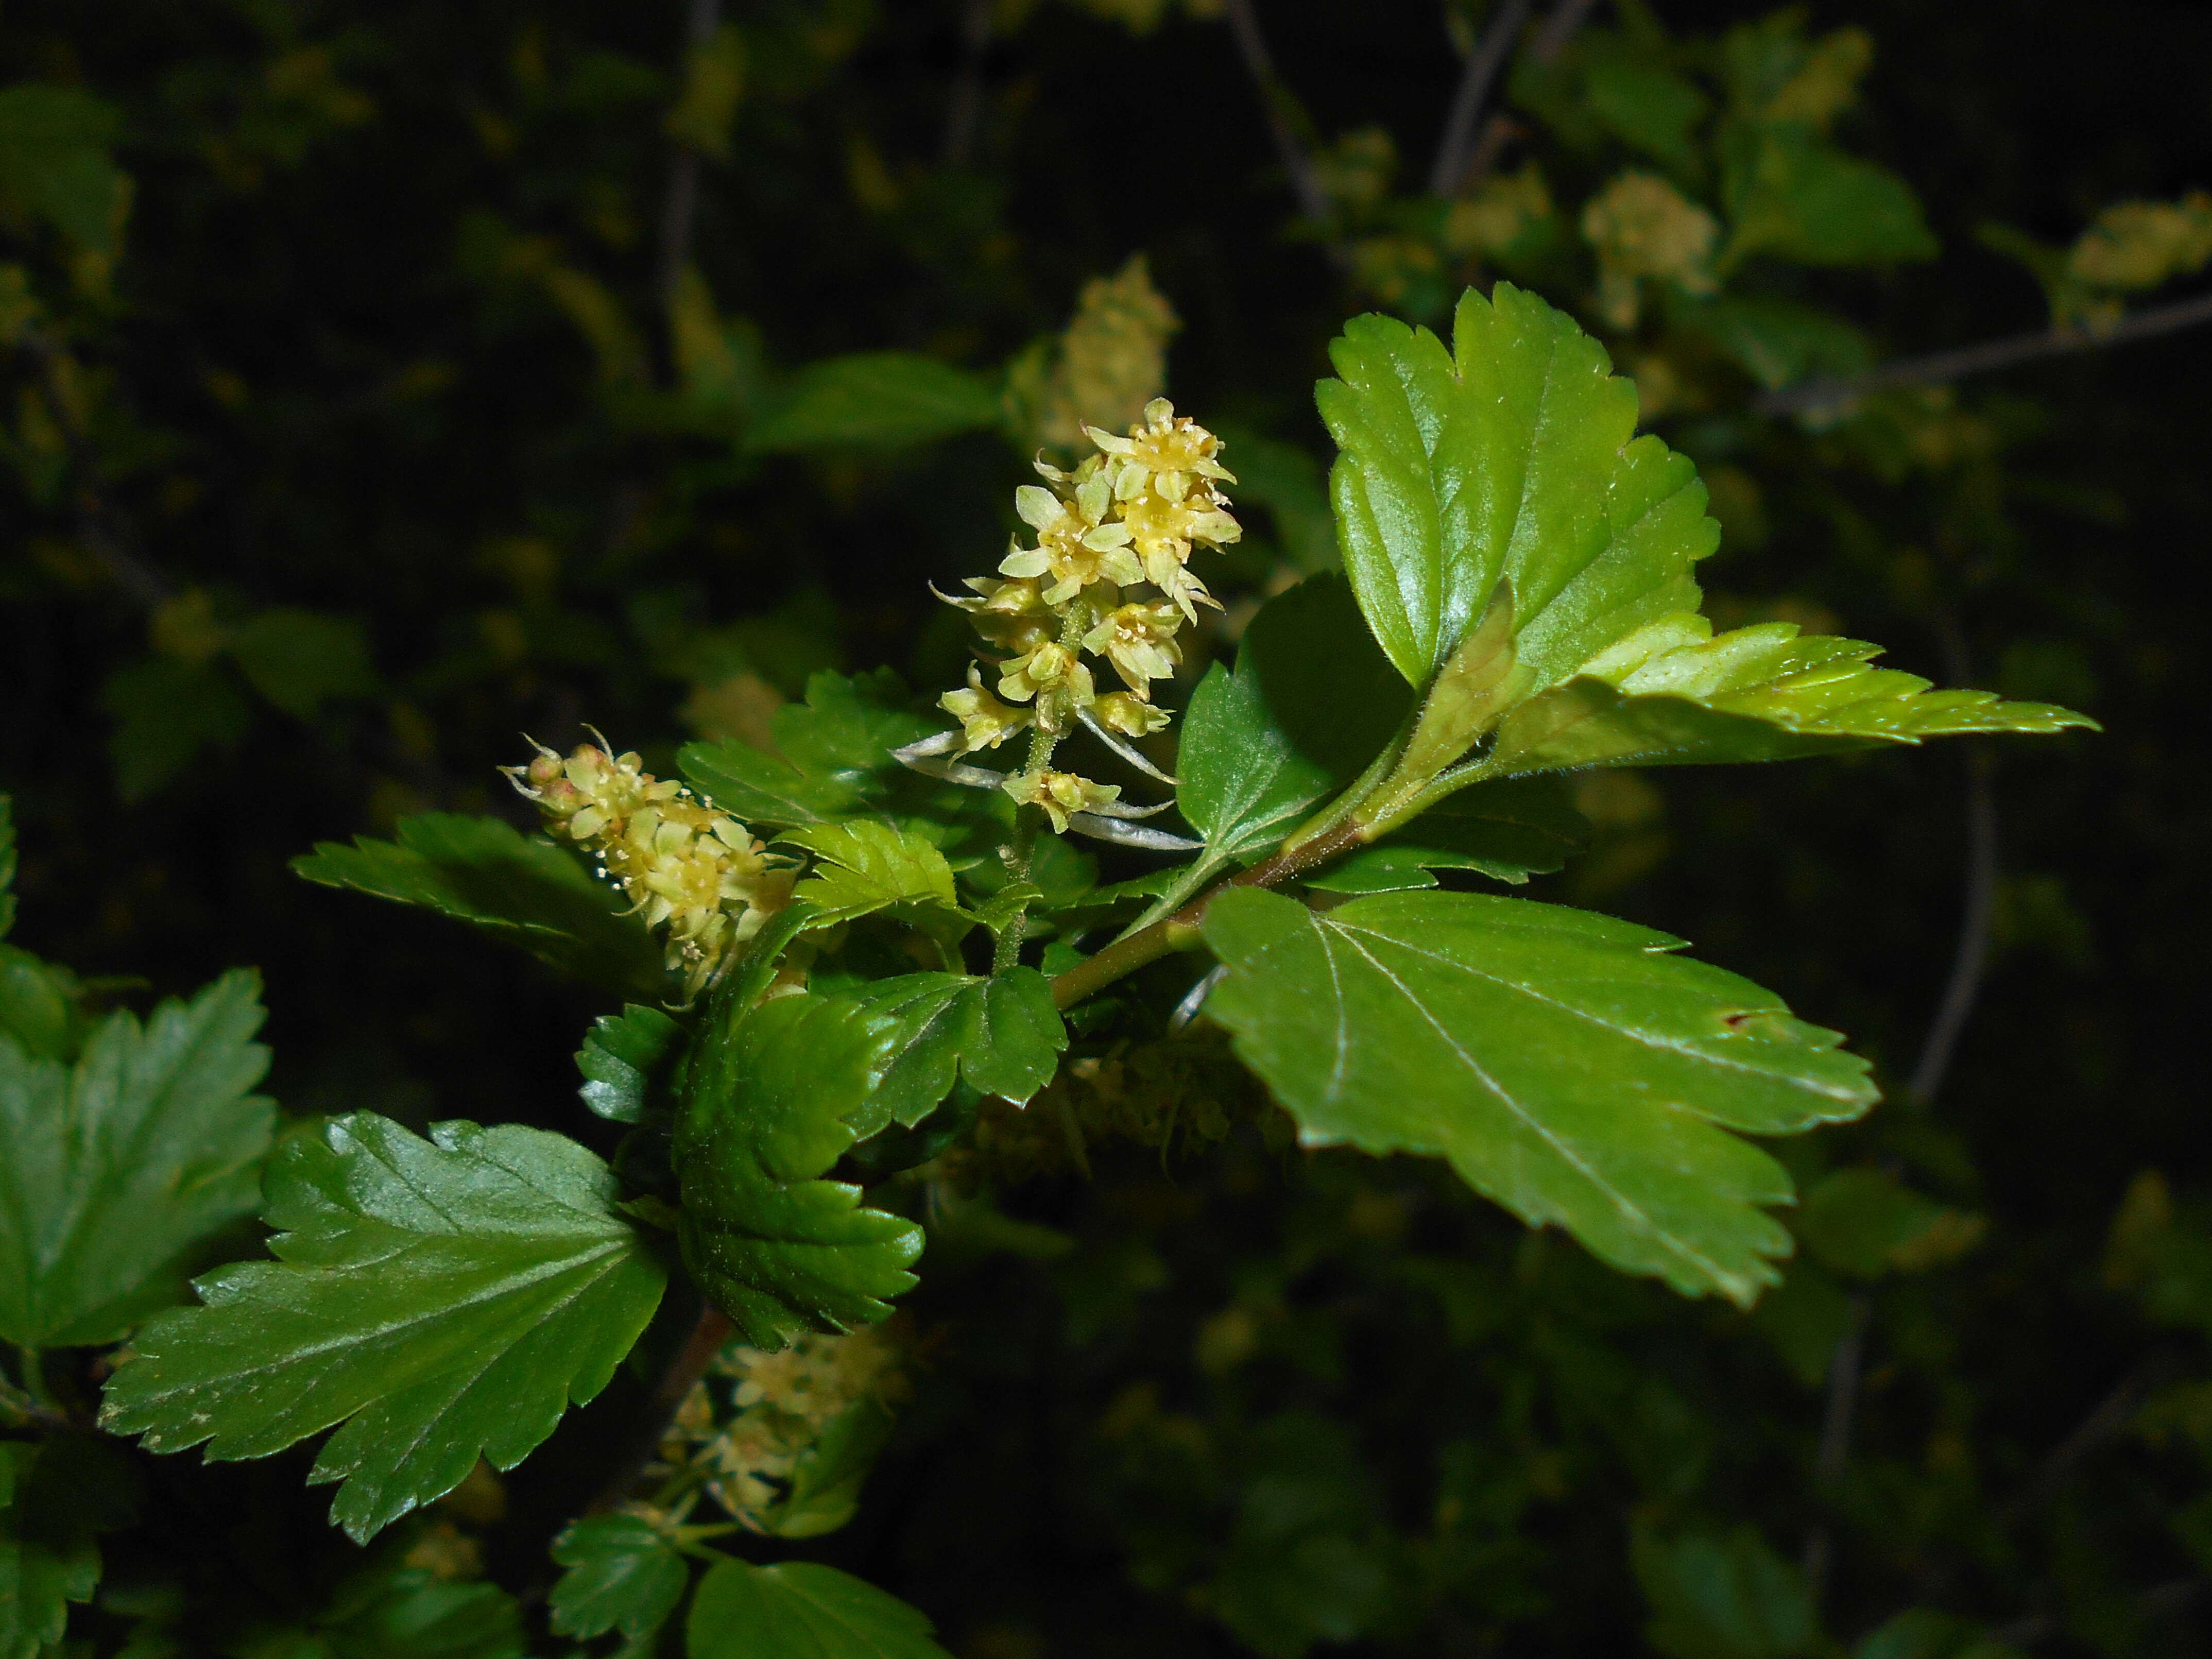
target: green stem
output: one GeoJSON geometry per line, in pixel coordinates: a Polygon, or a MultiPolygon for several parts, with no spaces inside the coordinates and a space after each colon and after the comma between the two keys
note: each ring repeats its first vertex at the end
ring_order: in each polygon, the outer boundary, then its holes
{"type": "MultiPolygon", "coordinates": [[[[1018,884],[1030,881],[1036,845],[1046,817],[1041,808],[1024,805],[1018,812],[1013,841],[1005,855],[1010,881],[1018,884]]],[[[1028,905],[1024,904],[1009,921],[997,938],[992,972],[997,976],[1018,965],[1020,950],[1026,936],[1028,905]]],[[[1062,648],[1079,655],[1081,641],[1090,626],[1090,607],[1080,599],[1070,605],[1058,642],[1062,648]]],[[[1047,732],[1041,724],[1033,728],[1024,774],[1039,775],[1048,769],[1060,735],[1047,732]]]]}
{"type": "Polygon", "coordinates": [[[44,1372],[42,1355],[38,1349],[27,1346],[18,1348],[23,1389],[35,1407],[49,1411],[57,1409],[57,1403],[47,1385],[44,1372]]]}

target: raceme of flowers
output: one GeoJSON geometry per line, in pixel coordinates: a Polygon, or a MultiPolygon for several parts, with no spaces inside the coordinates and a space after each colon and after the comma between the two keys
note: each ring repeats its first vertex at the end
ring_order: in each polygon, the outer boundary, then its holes
{"type": "Polygon", "coordinates": [[[694,996],[711,984],[736,947],[754,936],[768,918],[787,903],[797,873],[796,862],[768,852],[737,818],[700,803],[684,785],[643,772],[640,756],[586,744],[565,758],[544,744],[527,767],[502,769],[520,792],[539,805],[550,834],[567,838],[593,856],[600,870],[620,886],[650,926],[668,927],[667,966],[685,975],[687,995],[694,996]]]}
{"type": "Polygon", "coordinates": [[[968,580],[972,594],[946,600],[968,613],[989,652],[995,687],[971,665],[967,689],[945,694],[939,704],[960,720],[962,753],[994,747],[1025,731],[1031,738],[1028,764],[1001,786],[1017,802],[1042,808],[1061,834],[1074,814],[1112,807],[1121,790],[1048,766],[1054,745],[1082,722],[1116,739],[1143,737],[1164,728],[1170,715],[1152,703],[1152,684],[1170,677],[1182,658],[1177,635],[1202,605],[1218,606],[1188,566],[1194,550],[1225,547],[1242,535],[1219,485],[1236,482],[1218,460],[1221,440],[1157,398],[1123,437],[1085,427],[1097,452],[1070,471],[1038,460],[1043,483],[1017,490],[1016,510],[1035,535],[1034,547],[1014,541],[994,577],[968,580]],[[1101,691],[1094,660],[1120,682],[1121,689],[1101,691]]]}

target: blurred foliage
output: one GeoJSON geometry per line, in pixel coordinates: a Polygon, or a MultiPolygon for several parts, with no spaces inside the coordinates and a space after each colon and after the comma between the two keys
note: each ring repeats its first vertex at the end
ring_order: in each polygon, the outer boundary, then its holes
{"type": "MultiPolygon", "coordinates": [[[[748,0],[641,8],[296,0],[16,6],[0,47],[0,598],[3,602],[0,915],[0,1656],[211,1655],[766,1654],[759,1631],[838,1632],[831,1653],[930,1653],[927,1631],[964,1656],[1645,1650],[1683,1659],[1953,1659],[2201,1652],[2212,1555],[2212,1190],[2195,1062],[2207,732],[2179,672],[2203,647],[2185,572],[2207,523],[2203,337],[1762,414],[1761,395],[2001,334],[2108,329],[2212,260],[2207,20],[2179,6],[1615,3],[1559,41],[1524,31],[1454,189],[1416,191],[1461,70],[1496,6],[1257,4],[1280,82],[1255,91],[1224,6],[1190,0],[748,0]],[[2089,709],[2112,735],[1983,757],[1876,754],[1778,769],[1585,774],[1586,854],[1528,890],[1666,927],[1854,1037],[1891,1099],[1864,1122],[1772,1145],[1802,1194],[1785,1281],[1749,1312],[1680,1300],[1480,1203],[1431,1162],[1305,1151],[1208,1020],[1169,1029],[1190,971],[1168,961],[1072,1020],[1070,1061],[1024,1112],[946,1075],[941,1105],[866,1142],[867,1176],[927,1218],[926,1270],[893,1326],[896,1373],[830,1338],[799,1376],[732,1350],[678,1413],[655,1478],[705,1482],[696,1522],[585,1520],[697,1310],[673,1294],[626,1365],[594,1353],[565,1421],[483,1422],[498,1462],[362,1549],[327,1526],[299,1453],[237,1468],[151,1456],[88,1431],[114,1338],[210,1262],[244,1255],[242,1183],[270,1138],[249,981],[262,970],[287,1201],[344,1186],[331,1127],[373,1110],[407,1157],[460,1158],[404,1132],[454,1118],[565,1136],[578,1261],[614,1237],[610,1168],[651,1223],[678,1154],[626,1128],[684,1066],[620,1001],[668,991],[608,892],[472,813],[528,817],[491,769],[595,722],[666,775],[684,738],[748,744],[803,784],[923,816],[929,787],[846,758],[966,662],[957,618],[926,596],[997,556],[1027,460],[1167,391],[1225,435],[1246,535],[1208,577],[1228,609],[1185,642],[1179,706],[1273,591],[1337,562],[1312,387],[1343,317],[1366,307],[1441,327],[1463,287],[1507,277],[1575,314],[1636,382],[1644,425],[1698,464],[1724,538],[1706,574],[1714,618],[1883,637],[1906,668],[2089,709]],[[1961,912],[1987,902],[1987,979],[1933,1100],[1907,1086],[1944,994],[1961,912]],[[1987,787],[2001,867],[1978,898],[1964,805],[1987,787]],[[137,1138],[33,1143],[56,1099],[137,1138]],[[327,878],[442,908],[477,934],[311,884],[327,878]],[[1310,158],[1318,210],[1294,206],[1269,114],[1310,158]],[[57,1242],[86,1224],[106,1250],[64,1275],[57,1242]]],[[[1055,902],[1144,868],[1060,847],[1055,902]]],[[[911,974],[852,950],[817,975],[911,974]]],[[[372,1486],[332,1437],[319,1472],[372,1486]]],[[[1116,921],[1157,892],[1090,895],[1116,921]]],[[[307,1264],[228,1269],[271,1287],[307,1264]]]]}

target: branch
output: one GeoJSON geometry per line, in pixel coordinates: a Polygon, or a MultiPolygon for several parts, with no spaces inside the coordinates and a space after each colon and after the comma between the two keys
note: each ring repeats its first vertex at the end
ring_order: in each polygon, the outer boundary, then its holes
{"type": "Polygon", "coordinates": [[[1907,1086],[1911,1095],[1923,1104],[1933,1100],[1946,1076],[1985,974],[1997,872],[1996,819],[1990,780],[1991,763],[1987,749],[1977,747],[1969,750],[1967,803],[1968,856],[1963,913],[1951,969],[1942,998],[1907,1086]]]}
{"type": "Polygon", "coordinates": [[[40,396],[60,433],[76,479],[76,526],[78,536],[117,586],[145,611],[155,611],[174,595],[175,588],[165,574],[136,551],[134,536],[126,515],[111,501],[103,488],[92,445],[71,408],[61,379],[58,348],[35,330],[26,330],[18,343],[38,373],[40,396]]]}
{"type": "MultiPolygon", "coordinates": [[[[1853,1294],[1849,1323],[1831,1359],[1821,1436],[1816,1458],[1816,1482],[1824,1490],[1839,1480],[1847,1462],[1870,1305],[1866,1291],[1853,1294]]],[[[1802,1569],[1814,1604],[1817,1607],[1823,1591],[1832,1555],[1832,1530],[1824,1520],[1809,1532],[1803,1551],[1802,1569]]]]}
{"type": "Polygon", "coordinates": [[[2010,1528],[2061,1487],[2076,1465],[2098,1447],[2125,1427],[2144,1396],[2165,1372],[2165,1366],[2155,1358],[2121,1380],[2047,1457],[2018,1492],[1996,1512],[1999,1528],[2010,1528]]]}
{"type": "Polygon", "coordinates": [[[1448,198],[1455,194],[1468,168],[1469,153],[1474,143],[1477,118],[1491,87],[1529,11],[1529,0],[1504,0],[1466,62],[1431,171],[1428,185],[1431,197],[1448,198]]]}
{"type": "MultiPolygon", "coordinates": [[[[673,296],[679,276],[690,260],[702,163],[698,151],[688,144],[678,144],[664,201],[656,292],[664,305],[673,296]]],[[[714,38],[720,21],[720,0],[691,0],[686,21],[685,45],[688,50],[703,46],[714,38]]]]}
{"type": "Polygon", "coordinates": [[[641,1472],[658,1449],[671,1419],[735,1329],[731,1318],[711,1303],[703,1303],[696,1324],[664,1371],[637,1420],[635,1442],[585,1511],[592,1516],[610,1511],[629,1500],[641,1472]]]}
{"type": "Polygon", "coordinates": [[[1784,414],[1836,405],[1872,392],[1899,386],[1938,383],[2047,357],[2126,343],[2212,322],[2212,294],[2205,294],[2136,313],[2107,329],[2094,331],[2074,328],[2056,328],[1884,364],[1852,376],[1810,381],[1762,394],[1752,401],[1755,413],[1784,414]]]}
{"type": "Polygon", "coordinates": [[[948,106],[942,161],[948,168],[963,166],[970,156],[980,121],[982,102],[985,60],[992,31],[993,0],[967,0],[962,22],[962,59],[948,106]]]}
{"type": "MultiPolygon", "coordinates": [[[[1554,63],[1594,9],[1595,0],[1562,0],[1538,30],[1528,48],[1531,58],[1541,65],[1554,63]]],[[[1451,194],[1489,175],[1507,143],[1519,130],[1510,117],[1501,112],[1493,113],[1452,181],[1451,194]]]]}
{"type": "Polygon", "coordinates": [[[1246,68],[1259,91],[1279,158],[1286,171],[1304,216],[1316,222],[1326,221],[1331,207],[1299,134],[1300,106],[1279,75],[1260,27],[1253,0],[1224,0],[1224,8],[1246,68]]]}

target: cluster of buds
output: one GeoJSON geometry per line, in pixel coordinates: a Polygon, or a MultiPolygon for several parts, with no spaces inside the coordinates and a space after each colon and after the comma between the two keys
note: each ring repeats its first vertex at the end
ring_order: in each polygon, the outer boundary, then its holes
{"type": "Polygon", "coordinates": [[[1120,789],[1048,768],[1051,747],[1080,722],[1126,740],[1161,731],[1170,716],[1152,702],[1152,683],[1170,677],[1182,656],[1176,635],[1202,605],[1218,605],[1188,566],[1194,550],[1233,544],[1242,533],[1218,486],[1236,480],[1219,463],[1220,439],[1157,398],[1124,437],[1085,427],[1097,452],[1070,472],[1038,460],[1044,483],[1018,489],[1016,509],[1036,537],[1031,548],[1014,540],[995,577],[969,580],[973,596],[946,600],[968,613],[994,658],[996,694],[971,665],[967,689],[945,694],[939,704],[961,721],[963,753],[996,746],[1024,730],[1032,732],[1030,763],[1002,786],[1018,802],[1042,807],[1061,833],[1073,813],[1095,811],[1117,801],[1120,789]],[[1101,693],[1087,656],[1109,665],[1124,689],[1101,693]]]}
{"type": "Polygon", "coordinates": [[[837,1419],[868,1401],[888,1409],[910,1392],[896,1339],[881,1328],[867,1328],[847,1335],[806,1334],[781,1352],[733,1346],[716,1358],[709,1377],[695,1386],[672,1421],[662,1457],[670,1464],[700,1469],[706,1492],[732,1518],[756,1531],[776,1530],[776,1510],[788,1494],[799,1466],[837,1419]]]}
{"type": "Polygon", "coordinates": [[[684,975],[690,997],[709,986],[737,946],[753,937],[768,917],[787,903],[797,872],[796,864],[768,853],[736,817],[702,804],[682,784],[646,773],[636,753],[611,754],[610,746],[581,745],[566,757],[543,745],[527,767],[502,769],[519,791],[538,805],[550,834],[574,842],[627,894],[650,926],[667,928],[667,965],[684,975]]]}

